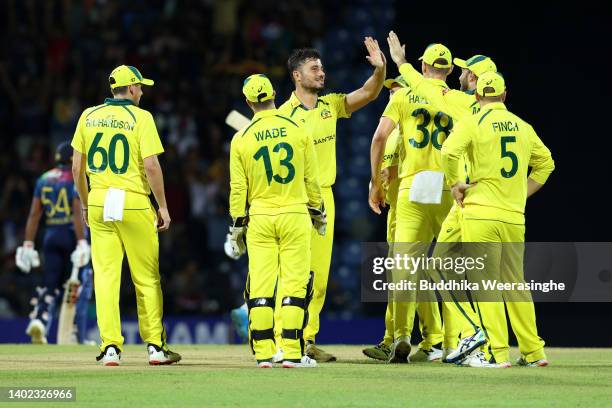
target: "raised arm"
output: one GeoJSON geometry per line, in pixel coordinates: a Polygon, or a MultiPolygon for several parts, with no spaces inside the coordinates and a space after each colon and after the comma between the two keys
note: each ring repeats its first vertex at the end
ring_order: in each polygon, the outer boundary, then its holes
{"type": "Polygon", "coordinates": [[[362,87],[346,95],[345,102],[345,107],[347,114],[353,113],[377,98],[382,88],[386,73],[386,60],[384,55],[380,49],[377,41],[370,37],[366,37],[364,42],[369,54],[366,58],[374,68],[373,74],[365,81],[362,87]]]}

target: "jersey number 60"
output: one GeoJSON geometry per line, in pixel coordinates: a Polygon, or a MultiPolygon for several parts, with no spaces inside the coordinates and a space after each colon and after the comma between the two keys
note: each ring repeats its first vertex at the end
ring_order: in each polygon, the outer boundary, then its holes
{"type": "Polygon", "coordinates": [[[108,165],[114,174],[124,174],[127,170],[129,163],[129,144],[125,135],[119,133],[114,135],[111,139],[108,148],[108,152],[101,146],[98,145],[104,133],[100,132],[95,135],[95,136],[91,146],[88,151],[87,156],[87,160],[88,166],[92,172],[97,173],[105,171],[108,165]],[[123,158],[121,167],[117,166],[115,154],[118,141],[121,142],[123,149],[123,158]],[[98,152],[101,156],[102,160],[99,166],[94,165],[94,158],[98,152]]]}

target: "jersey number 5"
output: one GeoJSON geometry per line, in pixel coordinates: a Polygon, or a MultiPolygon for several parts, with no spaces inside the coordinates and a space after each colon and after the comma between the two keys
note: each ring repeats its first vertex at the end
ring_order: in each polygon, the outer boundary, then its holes
{"type": "Polygon", "coordinates": [[[516,142],[516,136],[502,136],[500,140],[501,144],[501,157],[502,159],[506,157],[510,158],[512,163],[510,170],[506,170],[503,166],[500,170],[501,175],[505,178],[509,178],[513,177],[516,173],[518,169],[518,159],[515,153],[509,150],[508,149],[508,143],[512,143],[516,142]]]}
{"type": "Polygon", "coordinates": [[[124,174],[127,170],[129,163],[129,144],[125,135],[119,133],[114,135],[111,139],[109,144],[108,151],[101,146],[99,144],[104,133],[100,132],[95,135],[95,136],[91,146],[88,151],[87,156],[87,160],[88,166],[92,172],[97,173],[105,171],[107,167],[110,167],[111,171],[116,174],[124,174]],[[116,156],[116,147],[118,142],[121,142],[123,149],[123,157],[121,167],[117,167],[116,156]],[[94,160],[97,153],[101,156],[101,162],[99,166],[95,165],[94,160]]]}
{"type": "Polygon", "coordinates": [[[287,168],[287,173],[286,177],[282,177],[278,174],[273,174],[273,171],[271,163],[269,150],[267,146],[263,146],[259,149],[258,149],[253,158],[258,161],[261,157],[264,163],[268,184],[269,185],[273,180],[281,184],[286,184],[292,181],[295,176],[295,169],[291,162],[294,153],[291,145],[284,142],[276,144],[273,148],[273,152],[278,153],[281,149],[286,152],[285,158],[280,160],[280,165],[287,168]]]}

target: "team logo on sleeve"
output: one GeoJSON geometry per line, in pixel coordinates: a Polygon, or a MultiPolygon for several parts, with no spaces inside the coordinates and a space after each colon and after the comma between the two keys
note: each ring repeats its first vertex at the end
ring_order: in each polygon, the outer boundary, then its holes
{"type": "Polygon", "coordinates": [[[326,119],[332,117],[332,113],[327,109],[323,109],[321,112],[321,117],[322,119],[326,119]]]}

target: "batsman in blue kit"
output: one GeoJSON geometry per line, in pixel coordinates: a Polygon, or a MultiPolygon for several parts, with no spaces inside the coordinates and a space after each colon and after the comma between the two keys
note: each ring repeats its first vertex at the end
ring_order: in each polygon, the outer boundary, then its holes
{"type": "Polygon", "coordinates": [[[85,339],[85,332],[87,320],[87,309],[92,292],[93,274],[90,262],[90,246],[87,240],[85,227],[80,212],[79,198],[74,185],[71,169],[72,149],[68,141],[57,146],[55,157],[56,166],[40,176],[36,183],[25,232],[25,240],[16,253],[16,264],[22,272],[29,273],[31,269],[40,266],[40,258],[34,244],[40,219],[44,215],[46,227],[43,240],[42,255],[44,266],[44,286],[37,286],[35,295],[30,302],[33,307],[26,333],[32,338],[32,343],[45,344],[59,302],[62,286],[73,266],[80,268],[78,278],[81,283],[76,306],[75,324],[77,329],[73,343],[83,343],[85,339]]]}

